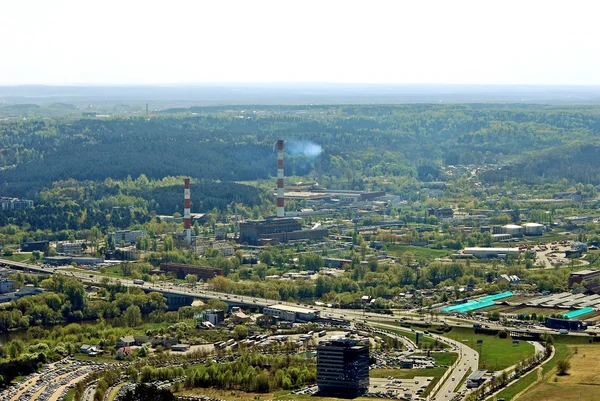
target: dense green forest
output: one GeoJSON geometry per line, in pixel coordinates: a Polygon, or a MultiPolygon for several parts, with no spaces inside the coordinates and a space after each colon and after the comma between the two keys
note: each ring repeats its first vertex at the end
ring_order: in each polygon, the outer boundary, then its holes
{"type": "MultiPolygon", "coordinates": [[[[598,165],[597,150],[585,148],[594,142],[600,132],[600,106],[482,105],[413,105],[379,106],[343,106],[218,108],[182,110],[149,118],[67,119],[10,120],[0,123],[0,166],[2,170],[1,191],[7,195],[32,197],[53,182],[68,179],[102,181],[108,177],[122,180],[144,174],[150,179],[184,175],[203,180],[233,181],[267,179],[275,174],[275,141],[281,137],[292,144],[296,141],[309,141],[322,147],[323,154],[320,159],[288,147],[285,167],[287,176],[316,177],[320,167],[325,185],[331,187],[362,187],[367,177],[410,177],[424,181],[443,179],[440,167],[450,165],[505,163],[517,163],[515,168],[549,180],[564,178],[589,183],[600,182],[598,174],[591,173],[598,165]],[[582,171],[577,168],[562,168],[573,161],[589,166],[592,170],[582,171]]],[[[504,179],[500,174],[488,174],[488,180],[504,179]]]]}

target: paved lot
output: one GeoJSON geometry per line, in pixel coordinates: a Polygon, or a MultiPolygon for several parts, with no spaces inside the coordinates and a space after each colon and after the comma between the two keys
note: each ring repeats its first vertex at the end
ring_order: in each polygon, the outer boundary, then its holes
{"type": "Polygon", "coordinates": [[[391,395],[396,397],[405,395],[405,394],[410,393],[412,397],[416,397],[426,389],[433,379],[433,377],[417,376],[411,379],[401,379],[371,378],[370,380],[369,393],[381,393],[391,395]]]}

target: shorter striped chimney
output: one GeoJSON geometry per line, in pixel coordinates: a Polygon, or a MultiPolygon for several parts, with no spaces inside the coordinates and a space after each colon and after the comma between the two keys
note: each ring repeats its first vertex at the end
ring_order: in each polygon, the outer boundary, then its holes
{"type": "Polygon", "coordinates": [[[190,179],[185,177],[184,184],[184,241],[187,246],[191,245],[191,215],[190,208],[191,204],[190,195],[190,179]]]}
{"type": "Polygon", "coordinates": [[[277,143],[278,156],[277,167],[277,197],[276,201],[277,205],[277,218],[285,218],[284,201],[284,171],[283,160],[284,140],[278,140],[277,143]]]}

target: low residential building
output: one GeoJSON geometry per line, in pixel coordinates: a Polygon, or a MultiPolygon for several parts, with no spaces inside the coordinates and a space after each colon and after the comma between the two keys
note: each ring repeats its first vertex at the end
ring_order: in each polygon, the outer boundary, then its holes
{"type": "Polygon", "coordinates": [[[116,343],[116,347],[118,348],[125,347],[129,347],[135,345],[135,339],[133,335],[128,335],[130,336],[124,336],[119,338],[116,343]]]}
{"type": "Polygon", "coordinates": [[[242,311],[238,311],[231,314],[231,321],[235,324],[246,323],[250,321],[250,317],[243,312],[242,311]]]}
{"type": "Polygon", "coordinates": [[[94,345],[83,344],[80,348],[80,352],[89,356],[93,356],[97,355],[98,351],[97,347],[94,345]]]}

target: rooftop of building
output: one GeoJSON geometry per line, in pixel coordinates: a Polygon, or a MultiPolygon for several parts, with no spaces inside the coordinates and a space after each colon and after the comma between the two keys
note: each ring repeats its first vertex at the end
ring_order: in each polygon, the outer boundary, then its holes
{"type": "Polygon", "coordinates": [[[600,271],[596,270],[580,270],[582,271],[573,272],[572,271],[571,276],[583,275],[587,275],[596,273],[600,273],[600,271]]]}
{"type": "Polygon", "coordinates": [[[266,306],[273,309],[274,309],[291,312],[300,313],[312,313],[316,312],[313,309],[295,306],[289,305],[278,304],[275,304],[271,305],[266,306]]]}

